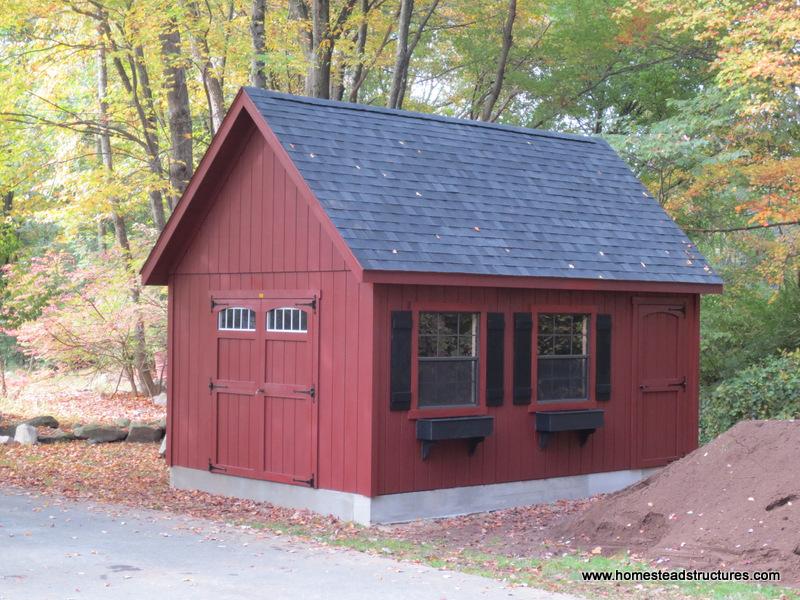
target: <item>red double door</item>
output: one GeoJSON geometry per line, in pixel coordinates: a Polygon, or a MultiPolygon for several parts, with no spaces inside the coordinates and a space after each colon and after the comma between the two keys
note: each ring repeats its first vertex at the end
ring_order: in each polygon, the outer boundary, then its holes
{"type": "Polygon", "coordinates": [[[209,470],[229,474],[314,487],[317,451],[317,399],[316,388],[318,347],[317,336],[318,295],[314,292],[282,292],[223,295],[211,295],[211,321],[214,343],[209,389],[212,397],[214,419],[209,470]]]}
{"type": "Polygon", "coordinates": [[[692,307],[684,302],[667,302],[652,300],[639,300],[634,302],[633,368],[634,378],[632,422],[634,435],[633,462],[639,466],[652,467],[663,465],[684,455],[695,446],[697,435],[697,407],[693,388],[694,384],[689,378],[691,362],[696,359],[689,339],[692,307]]]}

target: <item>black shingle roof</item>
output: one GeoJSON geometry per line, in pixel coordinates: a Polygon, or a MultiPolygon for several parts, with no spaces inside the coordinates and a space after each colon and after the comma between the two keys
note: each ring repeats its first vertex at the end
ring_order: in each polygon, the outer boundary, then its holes
{"type": "Polygon", "coordinates": [[[718,284],[722,282],[687,237],[665,213],[612,148],[602,139],[539,131],[338,102],[298,97],[251,88],[244,88],[283,145],[364,269],[379,270],[718,284]]]}

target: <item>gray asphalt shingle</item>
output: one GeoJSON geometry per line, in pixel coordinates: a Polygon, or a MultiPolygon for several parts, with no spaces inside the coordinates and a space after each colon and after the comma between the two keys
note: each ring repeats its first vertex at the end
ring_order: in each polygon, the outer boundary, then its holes
{"type": "Polygon", "coordinates": [[[379,270],[718,284],[722,282],[686,236],[656,202],[612,148],[601,139],[474,122],[352,104],[291,96],[253,88],[244,88],[286,150],[364,269],[379,270]]]}

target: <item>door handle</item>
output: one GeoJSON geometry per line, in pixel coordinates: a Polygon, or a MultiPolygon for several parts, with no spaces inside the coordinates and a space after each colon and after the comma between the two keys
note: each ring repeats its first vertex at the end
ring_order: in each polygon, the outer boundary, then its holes
{"type": "Polygon", "coordinates": [[[313,399],[315,396],[315,388],[313,385],[310,389],[304,390],[292,390],[293,393],[304,394],[308,395],[313,399]]]}

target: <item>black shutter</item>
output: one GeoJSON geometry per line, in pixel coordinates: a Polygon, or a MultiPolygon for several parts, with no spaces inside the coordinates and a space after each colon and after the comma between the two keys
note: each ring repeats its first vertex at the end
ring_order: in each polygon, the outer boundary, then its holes
{"type": "Polygon", "coordinates": [[[391,328],[390,377],[390,410],[394,411],[409,410],[411,406],[411,365],[412,313],[408,311],[392,311],[391,316],[391,328]]]}
{"type": "Polygon", "coordinates": [[[504,396],[504,313],[487,313],[487,351],[486,362],[487,366],[486,387],[486,406],[502,406],[504,396]]]}
{"type": "Polygon", "coordinates": [[[597,372],[596,377],[596,400],[601,401],[608,401],[611,397],[611,315],[603,314],[597,315],[596,332],[596,368],[597,372]]]}
{"type": "Polygon", "coordinates": [[[531,390],[532,339],[532,313],[514,313],[514,336],[513,343],[514,347],[513,368],[513,404],[530,404],[532,395],[531,390]]]}

